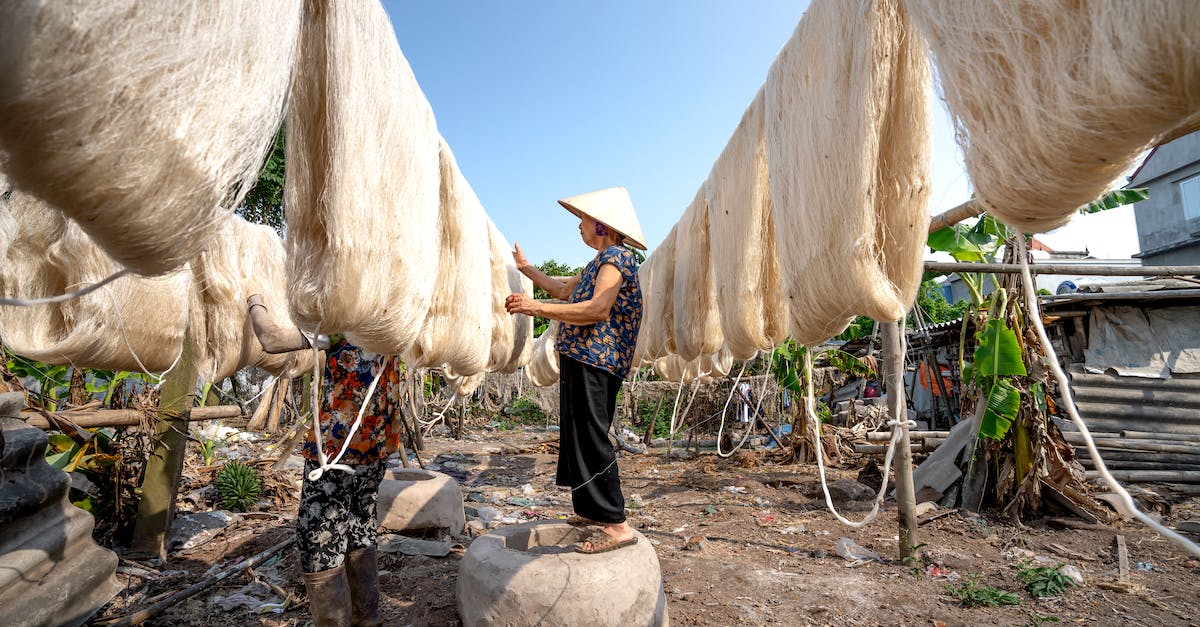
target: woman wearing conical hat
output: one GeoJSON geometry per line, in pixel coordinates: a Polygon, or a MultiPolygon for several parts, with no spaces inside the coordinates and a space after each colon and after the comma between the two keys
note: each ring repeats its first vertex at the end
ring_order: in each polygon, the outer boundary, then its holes
{"type": "Polygon", "coordinates": [[[641,228],[626,190],[618,186],[560,200],[559,204],[580,218],[580,234],[584,243],[598,252],[579,275],[563,280],[551,278],[530,264],[518,245],[513,254],[520,271],[562,303],[540,303],[523,294],[513,294],[505,300],[508,313],[547,317],[559,321],[557,344],[560,360],[560,445],[556,484],[571,487],[573,511],[572,525],[600,525],[602,530],[575,548],[581,553],[600,553],[636,543],[636,536],[626,520],[616,457],[608,433],[615,412],[617,392],[630,369],[642,315],[642,296],[634,254],[625,245],[646,249],[641,228]]]}

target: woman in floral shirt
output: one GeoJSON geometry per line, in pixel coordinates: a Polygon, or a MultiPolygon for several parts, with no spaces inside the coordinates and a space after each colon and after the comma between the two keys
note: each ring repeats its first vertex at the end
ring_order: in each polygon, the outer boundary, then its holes
{"type": "MultiPolygon", "coordinates": [[[[310,430],[303,448],[305,463],[297,525],[300,560],[315,625],[380,625],[379,611],[376,503],[388,456],[399,448],[402,427],[400,421],[401,379],[396,359],[364,351],[335,335],[324,353],[323,388],[319,418],[322,449],[327,462],[332,464],[343,447],[347,448],[337,464],[352,468],[352,473],[334,466],[315,473],[321,466],[315,429],[310,430]],[[378,375],[378,383],[353,437],[345,444],[370,386],[378,375]]],[[[308,338],[296,328],[281,328],[273,322],[257,293],[248,299],[249,313],[256,334],[268,354],[311,348],[308,338]]]]}
{"type": "Polygon", "coordinates": [[[599,252],[579,275],[562,281],[551,278],[529,263],[518,245],[513,253],[517,266],[527,276],[553,296],[568,303],[540,303],[520,293],[507,297],[506,309],[510,312],[544,317],[560,321],[556,346],[560,359],[560,447],[556,484],[570,487],[576,524],[602,524],[602,532],[575,549],[584,553],[600,553],[633,544],[637,539],[627,522],[615,453],[608,434],[616,407],[616,395],[630,369],[642,315],[642,296],[634,255],[623,243],[645,249],[640,227],[625,188],[610,188],[558,201],[580,219],[580,234],[585,244],[599,252]]]}

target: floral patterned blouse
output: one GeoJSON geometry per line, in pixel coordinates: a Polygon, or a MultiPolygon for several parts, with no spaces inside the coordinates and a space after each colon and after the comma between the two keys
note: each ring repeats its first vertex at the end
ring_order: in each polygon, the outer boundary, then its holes
{"type": "Polygon", "coordinates": [[[563,323],[559,325],[556,347],[560,354],[624,378],[629,372],[641,322],[643,302],[638,275],[637,263],[632,252],[621,246],[611,246],[598,254],[583,270],[578,283],[568,301],[574,304],[592,298],[598,273],[601,265],[610,264],[619,270],[623,280],[608,319],[591,325],[576,325],[563,323]]]}
{"type": "MultiPolygon", "coordinates": [[[[385,368],[361,423],[340,463],[351,465],[373,463],[381,460],[398,450],[402,431],[400,403],[402,398],[397,360],[365,351],[349,343],[345,342],[326,352],[320,422],[323,445],[327,458],[331,462],[339,452],[357,416],[367,390],[380,368],[385,368]]],[[[314,462],[319,461],[313,431],[310,430],[303,449],[304,458],[314,462]]]]}

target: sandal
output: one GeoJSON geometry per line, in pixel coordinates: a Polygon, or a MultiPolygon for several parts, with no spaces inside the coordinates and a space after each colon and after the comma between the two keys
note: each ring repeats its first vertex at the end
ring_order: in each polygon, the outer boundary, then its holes
{"type": "Polygon", "coordinates": [[[593,520],[579,515],[574,515],[561,521],[572,526],[599,526],[603,524],[593,520]]]}
{"type": "Polygon", "coordinates": [[[632,536],[625,540],[618,540],[609,535],[602,532],[598,532],[584,542],[590,542],[593,547],[589,550],[584,548],[582,542],[576,545],[574,549],[576,552],[586,554],[597,554],[612,551],[627,546],[633,545],[637,543],[637,536],[632,536]]]}

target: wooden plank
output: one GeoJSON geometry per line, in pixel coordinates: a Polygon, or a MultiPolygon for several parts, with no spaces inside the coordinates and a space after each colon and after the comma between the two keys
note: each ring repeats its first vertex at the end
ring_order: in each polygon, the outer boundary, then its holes
{"type": "Polygon", "coordinates": [[[196,368],[191,348],[190,334],[185,333],[181,355],[176,368],[167,374],[161,392],[159,405],[161,409],[153,445],[153,451],[146,463],[141,488],[141,497],[130,550],[136,556],[149,556],[166,559],[166,540],[175,512],[176,498],[186,449],[189,422],[180,416],[192,409],[197,377],[196,368]]]}
{"type": "Polygon", "coordinates": [[[1122,582],[1129,582],[1129,559],[1127,546],[1125,537],[1120,534],[1116,534],[1114,540],[1116,549],[1118,564],[1118,579],[1122,582]]]}

